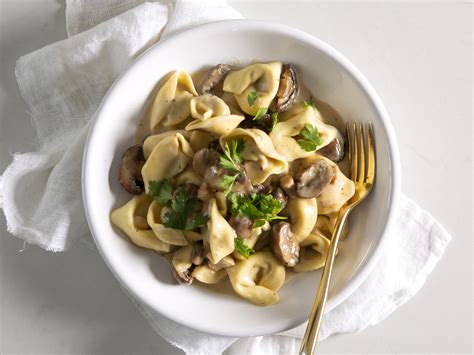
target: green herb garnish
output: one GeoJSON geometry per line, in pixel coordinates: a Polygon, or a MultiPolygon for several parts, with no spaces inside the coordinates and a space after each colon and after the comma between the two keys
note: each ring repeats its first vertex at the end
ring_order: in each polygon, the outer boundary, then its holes
{"type": "Polygon", "coordinates": [[[235,173],[234,175],[226,175],[222,177],[221,183],[221,187],[225,189],[224,194],[226,195],[230,193],[232,189],[234,183],[237,178],[242,172],[242,168],[239,164],[243,161],[242,153],[244,148],[244,140],[242,139],[230,141],[230,145],[226,142],[223,149],[224,153],[220,158],[220,163],[222,167],[231,171],[235,173]]]}
{"type": "Polygon", "coordinates": [[[207,221],[208,217],[202,214],[198,214],[193,217],[193,213],[198,203],[196,198],[190,198],[185,190],[181,189],[176,193],[175,197],[171,201],[171,210],[165,213],[164,220],[164,226],[170,228],[181,230],[191,230],[204,225],[207,221]]]}
{"type": "Polygon", "coordinates": [[[305,107],[309,107],[316,108],[316,103],[313,97],[312,98],[311,96],[309,100],[305,100],[304,99],[303,104],[305,107]]]}
{"type": "Polygon", "coordinates": [[[253,119],[253,120],[258,121],[262,119],[267,112],[268,110],[268,108],[262,107],[260,108],[259,108],[253,119]]]}
{"type": "Polygon", "coordinates": [[[253,228],[257,228],[263,226],[268,221],[280,219],[286,219],[286,217],[278,216],[278,214],[282,209],[281,202],[270,195],[253,193],[245,195],[229,194],[231,206],[231,213],[234,215],[244,216],[254,221],[253,228]]]}
{"type": "Polygon", "coordinates": [[[173,192],[174,184],[169,180],[165,180],[161,181],[150,181],[148,187],[149,185],[149,190],[148,194],[161,206],[163,206],[173,198],[173,192]]]}
{"type": "Polygon", "coordinates": [[[235,251],[239,253],[241,255],[246,259],[248,259],[251,254],[255,253],[254,249],[251,248],[245,244],[243,240],[239,238],[235,238],[234,241],[235,247],[235,251]]]}
{"type": "Polygon", "coordinates": [[[257,91],[253,90],[248,93],[247,98],[249,105],[252,106],[254,105],[257,99],[257,91]]]}
{"type": "Polygon", "coordinates": [[[302,129],[300,133],[303,138],[297,140],[298,144],[307,152],[314,151],[316,150],[318,146],[322,144],[322,139],[320,134],[318,131],[317,127],[313,126],[310,124],[305,124],[304,128],[302,129]]]}
{"type": "Polygon", "coordinates": [[[238,164],[242,162],[243,159],[241,154],[244,148],[244,142],[243,138],[238,140],[234,140],[230,141],[230,147],[226,142],[223,149],[224,155],[220,157],[220,163],[223,168],[239,173],[241,172],[241,168],[238,164]]]}
{"type": "Polygon", "coordinates": [[[233,185],[239,174],[235,174],[237,175],[224,175],[222,178],[221,183],[221,187],[225,189],[224,192],[225,195],[228,195],[232,190],[233,185]]]}
{"type": "Polygon", "coordinates": [[[272,125],[270,129],[270,131],[272,131],[274,127],[275,127],[278,122],[278,112],[273,112],[271,116],[272,120],[272,125]]]}

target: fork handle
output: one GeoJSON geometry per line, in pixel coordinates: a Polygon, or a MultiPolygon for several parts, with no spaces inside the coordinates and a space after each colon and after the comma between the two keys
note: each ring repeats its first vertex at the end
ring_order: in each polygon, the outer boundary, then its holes
{"type": "Polygon", "coordinates": [[[349,210],[347,209],[343,211],[338,219],[332,234],[331,242],[322,274],[319,287],[304,336],[302,342],[300,349],[300,355],[312,355],[316,344],[319,332],[329,288],[331,275],[339,240],[346,222],[349,210]]]}

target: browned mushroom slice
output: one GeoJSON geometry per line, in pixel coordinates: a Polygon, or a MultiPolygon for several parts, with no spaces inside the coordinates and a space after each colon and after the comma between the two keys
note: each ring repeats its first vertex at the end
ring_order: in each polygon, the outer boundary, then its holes
{"type": "Polygon", "coordinates": [[[250,237],[252,233],[253,227],[253,221],[250,219],[244,216],[232,216],[229,221],[230,226],[236,231],[237,235],[241,237],[243,239],[250,237]]]}
{"type": "Polygon", "coordinates": [[[216,264],[212,264],[210,261],[208,264],[209,268],[210,268],[214,271],[218,271],[224,268],[225,268],[236,265],[234,259],[230,256],[228,255],[222,259],[217,263],[216,264]]]}
{"type": "Polygon", "coordinates": [[[310,198],[317,197],[331,181],[335,175],[335,172],[332,166],[324,159],[318,160],[308,167],[301,169],[295,177],[296,185],[296,195],[303,198],[310,198]]]}
{"type": "Polygon", "coordinates": [[[236,179],[232,187],[232,192],[239,193],[250,193],[254,192],[254,188],[248,175],[244,167],[242,167],[241,172],[237,178],[236,179]]]}
{"type": "Polygon", "coordinates": [[[219,161],[219,154],[216,150],[208,148],[203,148],[195,153],[193,157],[193,168],[195,172],[201,176],[204,176],[208,167],[213,165],[217,165],[219,161]]]}
{"type": "Polygon", "coordinates": [[[218,85],[224,79],[227,74],[231,69],[230,65],[222,64],[218,64],[217,66],[210,70],[204,78],[202,82],[201,89],[201,93],[204,94],[208,93],[218,85]]]}
{"type": "Polygon", "coordinates": [[[138,144],[128,148],[124,153],[122,159],[120,163],[119,172],[119,182],[124,189],[128,192],[135,195],[140,195],[144,190],[144,184],[143,179],[141,174],[141,170],[145,162],[142,146],[138,144]]]}
{"type": "Polygon", "coordinates": [[[298,81],[295,69],[291,64],[283,65],[283,69],[280,78],[279,88],[272,106],[272,110],[278,112],[282,112],[288,110],[295,100],[298,95],[299,89],[298,81]]]}
{"type": "Polygon", "coordinates": [[[193,278],[189,270],[184,270],[186,271],[178,272],[175,268],[173,271],[173,275],[179,284],[188,285],[192,284],[193,280],[193,278]]]}
{"type": "Polygon", "coordinates": [[[336,137],[336,138],[327,145],[317,151],[318,153],[335,162],[337,162],[341,161],[344,157],[345,153],[344,146],[344,140],[341,138],[336,137]]]}
{"type": "Polygon", "coordinates": [[[238,125],[241,128],[254,128],[259,129],[267,133],[271,131],[273,125],[273,121],[271,113],[266,113],[258,120],[254,120],[253,117],[248,117],[238,125]]]}
{"type": "Polygon", "coordinates": [[[300,246],[296,237],[291,230],[291,225],[287,222],[279,222],[273,226],[272,230],[273,242],[273,250],[276,257],[280,259],[285,266],[291,267],[297,264],[299,257],[300,246]]]}
{"type": "Polygon", "coordinates": [[[203,244],[199,242],[196,242],[193,246],[191,260],[194,265],[200,265],[204,262],[205,258],[205,254],[203,246],[203,244]]]}

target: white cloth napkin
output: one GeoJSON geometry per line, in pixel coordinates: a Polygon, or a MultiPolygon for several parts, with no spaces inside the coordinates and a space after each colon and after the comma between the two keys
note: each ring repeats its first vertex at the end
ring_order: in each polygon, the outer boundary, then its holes
{"type": "MultiPolygon", "coordinates": [[[[165,0],[150,2],[142,0],[67,0],[66,14],[68,39],[45,47],[19,59],[16,68],[17,81],[22,95],[28,106],[38,137],[38,152],[15,154],[11,163],[0,178],[0,205],[5,213],[8,229],[12,234],[30,243],[51,251],[64,251],[76,240],[93,246],[82,206],[80,182],[82,153],[88,126],[104,95],[116,77],[144,50],[164,36],[195,25],[222,19],[241,18],[240,14],[226,4],[224,0],[208,1],[165,0]]],[[[391,232],[389,250],[380,260],[372,273],[349,299],[325,315],[320,339],[339,333],[357,332],[382,320],[417,292],[442,255],[451,237],[431,216],[410,200],[402,196],[398,218],[391,232]]],[[[225,349],[227,354],[287,354],[295,352],[304,329],[304,325],[279,335],[241,339],[214,336],[183,327],[159,315],[132,299],[156,331],[172,344],[191,354],[221,354],[225,349]]]]}

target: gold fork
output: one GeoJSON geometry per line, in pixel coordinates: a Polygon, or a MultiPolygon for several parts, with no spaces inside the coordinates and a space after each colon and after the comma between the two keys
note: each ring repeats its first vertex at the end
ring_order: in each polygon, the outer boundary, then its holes
{"type": "Polygon", "coordinates": [[[371,125],[365,126],[359,123],[352,123],[352,129],[350,124],[347,124],[346,131],[348,139],[349,149],[349,159],[351,167],[351,179],[355,184],[355,194],[340,210],[332,235],[329,251],[326,260],[317,294],[300,349],[300,355],[309,355],[313,354],[317,340],[327,298],[331,275],[337,248],[340,237],[349,214],[371,192],[375,178],[375,150],[373,133],[373,129],[371,125]]]}

